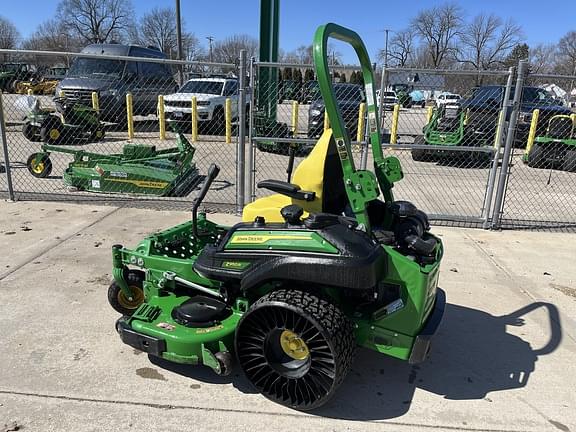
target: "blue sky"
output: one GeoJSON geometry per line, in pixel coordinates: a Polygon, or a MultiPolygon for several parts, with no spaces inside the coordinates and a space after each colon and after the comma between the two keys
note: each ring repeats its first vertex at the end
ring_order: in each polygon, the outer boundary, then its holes
{"type": "MultiPolygon", "coordinates": [[[[316,27],[330,21],[352,28],[361,35],[372,57],[384,44],[384,28],[399,30],[407,26],[410,20],[420,9],[443,3],[429,0],[396,1],[382,0],[280,0],[280,47],[288,52],[301,45],[310,44],[316,27]]],[[[481,12],[494,13],[504,18],[512,18],[523,27],[527,43],[532,46],[541,43],[556,43],[567,31],[576,30],[576,0],[553,0],[542,10],[542,1],[526,0],[461,0],[457,2],[469,18],[481,12]]],[[[246,33],[258,37],[260,0],[181,0],[182,15],[186,22],[187,29],[195,34],[206,45],[206,36],[213,36],[218,40],[234,33],[246,33]]],[[[2,8],[0,14],[13,21],[24,37],[30,35],[41,22],[55,13],[58,0],[26,0],[23,7],[2,8]]],[[[134,0],[137,18],[155,6],[165,7],[174,5],[174,0],[134,0]]],[[[351,50],[344,46],[337,46],[347,63],[354,60],[351,50]]]]}

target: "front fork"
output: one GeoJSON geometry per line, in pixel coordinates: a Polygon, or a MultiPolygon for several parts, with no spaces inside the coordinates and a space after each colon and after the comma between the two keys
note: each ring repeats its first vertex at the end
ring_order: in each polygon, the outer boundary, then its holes
{"type": "Polygon", "coordinates": [[[133,299],[134,294],[131,289],[127,282],[126,278],[127,268],[123,263],[122,256],[122,252],[123,246],[117,244],[112,246],[113,270],[113,278],[129,301],[133,299]]]}

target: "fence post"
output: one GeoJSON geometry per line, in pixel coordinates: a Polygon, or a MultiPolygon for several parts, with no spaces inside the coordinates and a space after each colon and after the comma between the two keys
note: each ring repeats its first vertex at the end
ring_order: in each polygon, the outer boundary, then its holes
{"type": "Polygon", "coordinates": [[[158,110],[159,132],[159,137],[162,141],[166,139],[166,129],[165,116],[164,103],[164,99],[163,95],[158,95],[158,110]]]}
{"type": "Polygon", "coordinates": [[[191,123],[192,142],[196,142],[198,138],[198,134],[197,101],[197,97],[193,95],[191,102],[191,119],[192,125],[191,123]]]}
{"type": "Polygon", "coordinates": [[[250,101],[248,117],[249,124],[248,129],[248,182],[247,195],[250,201],[255,200],[255,155],[253,139],[254,119],[255,95],[255,61],[254,57],[251,57],[250,62],[249,76],[250,80],[249,86],[250,90],[250,101]]]}
{"type": "MultiPolygon", "coordinates": [[[[2,141],[2,145],[4,160],[4,169],[6,177],[7,186],[9,199],[11,201],[15,201],[15,194],[14,194],[9,156],[8,145],[6,135],[6,130],[4,114],[3,105],[3,101],[2,92],[0,92],[0,138],[2,141]]],[[[2,167],[0,164],[0,172],[2,171],[2,167]]]]}
{"type": "Polygon", "coordinates": [[[399,120],[399,104],[395,104],[394,107],[392,120],[391,131],[390,143],[393,144],[397,144],[398,118],[399,120]]]}
{"type": "Polygon", "coordinates": [[[236,156],[237,158],[236,172],[237,192],[237,212],[241,213],[245,203],[245,139],[246,132],[245,128],[246,124],[246,97],[245,92],[246,82],[246,50],[240,50],[239,75],[238,106],[238,135],[236,156]]]}
{"type": "Polygon", "coordinates": [[[91,96],[92,98],[92,106],[94,110],[98,113],[99,111],[99,100],[98,93],[96,92],[92,92],[91,96]]]}
{"type": "Polygon", "coordinates": [[[330,128],[330,124],[327,112],[327,110],[325,110],[324,113],[324,117],[323,130],[325,131],[329,129],[330,128]]]}
{"type": "Polygon", "coordinates": [[[293,133],[293,137],[296,137],[298,133],[298,121],[299,109],[299,105],[297,101],[293,101],[292,104],[292,112],[291,125],[293,133]]]}
{"type": "Polygon", "coordinates": [[[482,216],[484,219],[483,228],[487,230],[490,226],[490,214],[495,182],[498,169],[499,158],[502,145],[502,141],[504,136],[503,132],[510,106],[509,103],[513,80],[516,69],[515,67],[510,67],[504,94],[503,105],[500,115],[494,144],[495,150],[493,154],[493,158],[483,205],[482,216]]]}
{"type": "Polygon", "coordinates": [[[134,138],[134,134],[133,111],[133,101],[132,94],[127,92],[126,97],[127,122],[128,136],[129,140],[133,139],[134,138]]]}
{"type": "Polygon", "coordinates": [[[531,123],[529,131],[528,139],[525,151],[525,155],[527,156],[533,146],[536,136],[537,127],[539,118],[540,111],[539,109],[535,109],[532,114],[532,116],[531,123]]]}
{"type": "Polygon", "coordinates": [[[509,173],[510,163],[515,137],[515,135],[525,77],[528,69],[528,62],[522,59],[519,63],[511,114],[509,122],[502,162],[494,206],[491,225],[492,229],[497,229],[501,228],[501,220],[504,208],[504,199],[509,173]]]}
{"type": "Polygon", "coordinates": [[[361,142],[364,135],[364,125],[365,115],[366,105],[363,101],[359,106],[358,127],[356,141],[361,142]]]}
{"type": "Polygon", "coordinates": [[[225,141],[228,145],[232,143],[231,133],[232,135],[232,119],[231,100],[230,98],[226,98],[225,103],[225,141]]]}

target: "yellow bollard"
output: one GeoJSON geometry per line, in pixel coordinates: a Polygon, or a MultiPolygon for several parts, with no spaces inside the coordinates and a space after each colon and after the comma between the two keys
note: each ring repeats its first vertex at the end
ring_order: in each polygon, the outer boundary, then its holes
{"type": "Polygon", "coordinates": [[[191,105],[191,114],[192,130],[191,128],[192,134],[192,142],[196,142],[198,138],[198,129],[197,108],[197,97],[193,95],[191,105]]]}
{"type": "Polygon", "coordinates": [[[33,91],[30,87],[27,91],[27,95],[31,96],[33,95],[33,91]]]}
{"type": "Polygon", "coordinates": [[[291,124],[292,128],[293,136],[297,136],[298,132],[298,121],[299,109],[299,105],[297,101],[293,101],[292,104],[292,115],[291,124]]]}
{"type": "Polygon", "coordinates": [[[574,130],[575,128],[576,130],[576,114],[571,114],[571,116],[570,116],[572,120],[574,130]]]}
{"type": "Polygon", "coordinates": [[[463,123],[465,127],[468,123],[469,119],[469,114],[470,110],[468,108],[465,113],[464,121],[463,123]]]}
{"type": "Polygon", "coordinates": [[[97,112],[99,112],[99,100],[98,93],[96,92],[92,92],[91,96],[92,98],[92,105],[93,109],[97,112]]]}
{"type": "Polygon", "coordinates": [[[127,117],[128,139],[130,140],[134,138],[134,134],[133,111],[133,101],[132,94],[127,92],[126,97],[126,103],[127,117]]]}
{"type": "Polygon", "coordinates": [[[231,144],[232,142],[232,118],[231,99],[227,98],[225,102],[225,139],[227,144],[231,144]]]}
{"type": "Polygon", "coordinates": [[[501,136],[501,129],[504,119],[504,112],[502,109],[499,114],[497,127],[494,142],[494,147],[497,148],[499,144],[501,136]]]}
{"type": "Polygon", "coordinates": [[[60,90],[59,95],[60,96],[58,97],[65,98],[65,92],[62,90],[60,90]]]}
{"type": "Polygon", "coordinates": [[[163,95],[158,95],[158,110],[159,132],[159,137],[162,141],[166,139],[166,129],[164,104],[164,100],[163,95]]]}
{"type": "Polygon", "coordinates": [[[328,115],[326,110],[325,109],[324,116],[324,131],[328,130],[330,127],[330,125],[328,115]]]}
{"type": "Polygon", "coordinates": [[[392,119],[391,130],[391,144],[397,144],[398,118],[399,120],[399,108],[400,108],[399,104],[395,104],[394,107],[392,119]]]}
{"type": "Polygon", "coordinates": [[[534,143],[536,136],[537,125],[538,123],[540,110],[539,109],[535,109],[532,114],[531,124],[530,127],[527,144],[525,154],[528,155],[534,143]]]}
{"type": "Polygon", "coordinates": [[[365,120],[366,104],[362,102],[359,107],[358,125],[356,141],[360,142],[363,140],[364,134],[365,120]]]}
{"type": "Polygon", "coordinates": [[[429,124],[432,118],[433,114],[433,106],[429,106],[427,107],[426,124],[429,124]]]}

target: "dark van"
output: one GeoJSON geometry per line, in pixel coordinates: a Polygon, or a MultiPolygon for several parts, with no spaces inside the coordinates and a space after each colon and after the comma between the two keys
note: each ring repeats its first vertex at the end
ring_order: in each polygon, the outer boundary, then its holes
{"type": "MultiPolygon", "coordinates": [[[[133,97],[133,107],[135,115],[145,115],[156,113],[158,94],[172,94],[178,89],[170,66],[166,64],[141,61],[129,61],[117,59],[102,59],[82,57],[78,57],[73,62],[65,78],[61,81],[56,90],[57,95],[63,92],[64,96],[81,100],[87,104],[91,103],[92,92],[97,92],[99,96],[99,104],[103,120],[123,123],[126,118],[125,102],[127,93],[131,93],[133,97]]],[[[166,55],[157,49],[132,45],[110,44],[93,44],[83,48],[82,53],[91,54],[165,59],[166,55]]]]}

